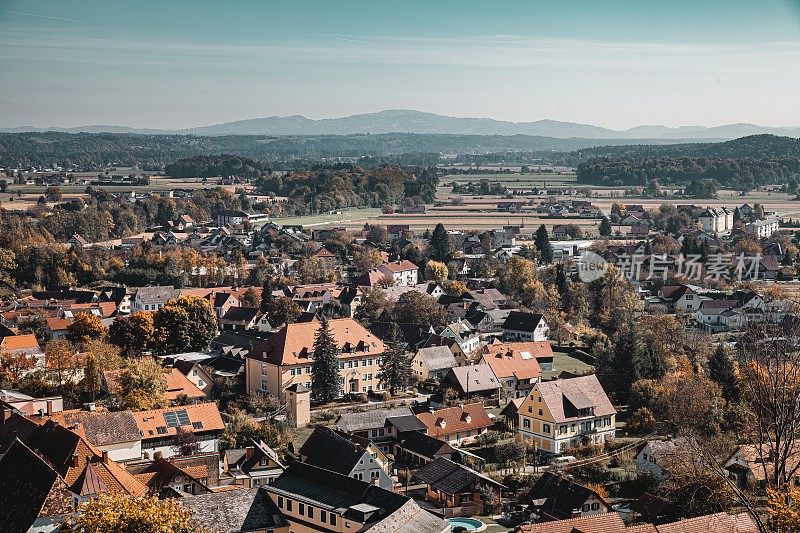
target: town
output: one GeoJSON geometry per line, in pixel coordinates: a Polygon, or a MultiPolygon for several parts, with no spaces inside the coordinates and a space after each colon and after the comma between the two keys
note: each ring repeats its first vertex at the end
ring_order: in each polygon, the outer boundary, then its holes
{"type": "Polygon", "coordinates": [[[800,526],[800,109],[800,19],[796,0],[657,2],[583,0],[409,1],[77,2],[6,0],[0,3],[0,517],[0,533],[797,533],[800,526]]]}

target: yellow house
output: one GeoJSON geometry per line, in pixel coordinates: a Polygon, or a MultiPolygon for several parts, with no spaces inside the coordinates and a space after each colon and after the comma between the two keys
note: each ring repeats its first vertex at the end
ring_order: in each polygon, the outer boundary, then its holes
{"type": "Polygon", "coordinates": [[[616,411],[610,401],[595,375],[577,377],[537,383],[530,392],[521,405],[518,412],[517,440],[529,444],[534,444],[541,450],[552,453],[560,453],[570,447],[592,444],[600,444],[615,437],[615,421],[616,411]]]}
{"type": "MultiPolygon", "coordinates": [[[[248,354],[245,367],[246,389],[248,394],[263,392],[282,397],[286,388],[298,384],[310,388],[312,381],[313,351],[314,340],[320,324],[317,320],[311,322],[288,324],[248,354]]],[[[340,375],[341,395],[348,393],[365,393],[375,390],[382,390],[379,379],[385,346],[383,342],[350,317],[329,321],[330,328],[341,352],[339,365],[340,375]]]]}

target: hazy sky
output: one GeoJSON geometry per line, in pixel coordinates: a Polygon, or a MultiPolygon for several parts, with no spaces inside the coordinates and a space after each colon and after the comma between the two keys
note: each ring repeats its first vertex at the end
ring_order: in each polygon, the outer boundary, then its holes
{"type": "Polygon", "coordinates": [[[418,1],[342,1],[128,0],[0,0],[0,125],[66,126],[106,124],[162,128],[188,127],[262,116],[300,114],[316,119],[389,109],[413,109],[457,116],[482,116],[515,121],[554,119],[623,128],[641,124],[704,125],[745,122],[775,126],[800,125],[800,0],[673,0],[520,2],[418,1]]]}

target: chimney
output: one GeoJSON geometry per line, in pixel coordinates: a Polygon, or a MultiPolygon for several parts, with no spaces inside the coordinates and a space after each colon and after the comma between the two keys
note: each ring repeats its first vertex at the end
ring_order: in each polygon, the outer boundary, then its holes
{"type": "Polygon", "coordinates": [[[572,518],[577,518],[581,517],[581,513],[580,509],[573,509],[572,512],[572,518]]]}
{"type": "Polygon", "coordinates": [[[89,402],[84,405],[85,409],[90,412],[95,412],[96,410],[96,404],[93,402],[89,402]]]}
{"type": "Polygon", "coordinates": [[[110,464],[110,460],[109,456],[108,451],[102,451],[102,460],[104,464],[110,464]]]}
{"type": "Polygon", "coordinates": [[[247,446],[245,449],[245,458],[248,459],[254,454],[254,447],[252,446],[247,446]]]}
{"type": "Polygon", "coordinates": [[[77,467],[79,462],[78,459],[78,455],[74,453],[73,453],[70,458],[70,462],[72,467],[77,467]]]}
{"type": "Polygon", "coordinates": [[[46,402],[46,412],[48,416],[52,415],[53,413],[53,401],[48,399],[46,402]]]}

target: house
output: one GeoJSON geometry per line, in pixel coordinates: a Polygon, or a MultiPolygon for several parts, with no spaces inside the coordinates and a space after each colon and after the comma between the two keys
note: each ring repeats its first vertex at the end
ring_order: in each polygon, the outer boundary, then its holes
{"type": "Polygon", "coordinates": [[[698,219],[703,231],[716,236],[729,233],[733,228],[733,212],[724,207],[708,207],[700,214],[698,219]]]}
{"type": "Polygon", "coordinates": [[[191,511],[193,519],[208,533],[241,533],[262,532],[289,533],[289,524],[269,496],[263,489],[255,488],[246,488],[238,490],[230,490],[197,495],[186,496],[178,500],[181,505],[191,511]]]}
{"type": "MultiPolygon", "coordinates": [[[[556,521],[548,521],[532,524],[526,524],[519,527],[520,533],[625,533],[626,526],[619,513],[615,512],[601,514],[597,514],[585,517],[570,518],[556,521]]],[[[655,530],[651,531],[647,529],[639,530],[642,525],[637,524],[635,531],[638,533],[656,533],[655,530]]],[[[633,527],[631,533],[634,533],[633,527]]]]}
{"type": "Polygon", "coordinates": [[[252,444],[243,449],[225,450],[223,457],[223,473],[232,478],[233,485],[240,485],[246,488],[254,488],[272,483],[285,469],[277,453],[262,441],[257,442],[253,440],[252,444]]]}
{"type": "Polygon", "coordinates": [[[699,328],[712,332],[721,331],[727,329],[724,313],[736,307],[738,303],[736,300],[724,298],[718,299],[707,298],[701,301],[700,305],[695,314],[695,319],[699,328]]]}
{"type": "Polygon", "coordinates": [[[342,413],[335,421],[336,427],[341,431],[355,435],[362,438],[371,440],[385,453],[391,452],[389,443],[397,437],[394,426],[386,423],[389,418],[413,416],[412,410],[408,407],[398,407],[385,409],[373,409],[362,412],[350,412],[342,413]]]}
{"type": "Polygon", "coordinates": [[[22,356],[43,360],[44,354],[34,334],[24,334],[20,335],[11,335],[0,338],[0,351],[5,352],[12,356],[22,356]]]}
{"type": "MultiPolygon", "coordinates": [[[[739,488],[758,489],[763,489],[775,474],[774,452],[771,452],[769,444],[764,443],[759,451],[758,444],[748,444],[738,445],[722,464],[723,469],[731,479],[735,480],[739,488]]],[[[787,457],[786,466],[787,472],[795,471],[789,483],[793,486],[800,486],[800,472],[798,468],[800,464],[800,442],[795,440],[787,457]]]]}
{"type": "Polygon", "coordinates": [[[142,458],[141,436],[133,413],[126,411],[113,412],[101,411],[67,410],[33,419],[43,423],[47,420],[52,420],[72,430],[87,440],[101,452],[107,454],[111,460],[119,462],[138,460],[142,458]]]}
{"type": "Polygon", "coordinates": [[[298,454],[303,462],[317,467],[362,481],[367,481],[386,490],[392,490],[394,483],[388,473],[388,459],[378,447],[367,439],[323,426],[317,426],[299,450],[298,454]]]}
{"type": "Polygon", "coordinates": [[[496,341],[485,346],[482,350],[483,356],[491,356],[499,354],[506,354],[511,353],[510,357],[525,361],[534,358],[542,372],[550,371],[554,371],[554,355],[551,344],[547,341],[521,342],[501,342],[496,341]]]}
{"type": "Polygon", "coordinates": [[[257,329],[262,314],[259,308],[243,307],[230,307],[219,320],[220,329],[233,331],[242,330],[257,329]]]}
{"type": "Polygon", "coordinates": [[[153,461],[126,464],[126,469],[138,479],[147,485],[150,493],[164,497],[192,495],[210,493],[219,483],[219,456],[215,453],[201,453],[189,455],[172,457],[168,459],[160,458],[153,461]]]}
{"type": "Polygon", "coordinates": [[[616,411],[594,374],[590,375],[537,383],[520,406],[517,440],[527,443],[532,443],[542,451],[555,454],[569,448],[591,443],[597,444],[615,438],[615,423],[616,411]]]}
{"type": "Polygon", "coordinates": [[[45,317],[45,330],[49,340],[61,340],[66,339],[67,329],[72,323],[75,320],[71,318],[45,317]]]}
{"type": "Polygon", "coordinates": [[[748,232],[756,234],[760,238],[769,238],[773,233],[779,229],[779,219],[776,217],[768,217],[768,218],[751,222],[745,224],[745,228],[748,232]]]}
{"type": "Polygon", "coordinates": [[[161,452],[163,458],[168,458],[176,455],[174,447],[176,441],[175,436],[179,431],[195,433],[199,452],[219,452],[219,437],[226,428],[216,403],[210,402],[190,405],[134,412],[136,423],[142,437],[142,453],[154,457],[155,452],[161,452]]]}
{"type": "Polygon", "coordinates": [[[249,221],[249,214],[236,210],[224,209],[219,212],[217,216],[217,225],[220,227],[229,226],[233,227],[241,225],[249,221]]]}
{"type": "Polygon", "coordinates": [[[547,471],[543,473],[523,499],[531,503],[533,513],[540,521],[559,520],[597,515],[613,512],[611,505],[594,489],[576,482],[570,477],[547,471]]]}
{"type": "Polygon", "coordinates": [[[205,397],[210,398],[214,382],[212,374],[201,366],[198,362],[188,359],[186,360],[175,358],[172,363],[173,367],[177,369],[198,389],[204,393],[205,397]]]}
{"type": "Polygon", "coordinates": [[[446,346],[431,346],[417,350],[413,357],[411,363],[412,372],[418,381],[425,381],[433,379],[441,379],[447,372],[451,368],[456,367],[456,361],[453,352],[446,346]]]}
{"type": "Polygon", "coordinates": [[[507,388],[511,397],[520,398],[527,396],[535,383],[540,380],[542,371],[534,353],[541,352],[552,361],[553,353],[549,343],[545,342],[524,344],[537,344],[538,351],[533,353],[529,350],[523,350],[505,349],[504,344],[487,346],[488,352],[482,356],[481,362],[490,366],[494,374],[502,386],[507,388]]]}
{"type": "Polygon", "coordinates": [[[408,233],[410,230],[410,225],[406,224],[388,224],[387,229],[388,235],[390,239],[398,239],[402,238],[404,234],[408,233]]]}
{"type": "Polygon", "coordinates": [[[91,243],[78,233],[74,233],[72,237],[66,241],[68,246],[75,248],[84,248],[86,247],[91,243]]]}
{"type": "Polygon", "coordinates": [[[17,411],[25,416],[30,417],[37,415],[41,417],[63,411],[63,398],[59,396],[36,398],[14,391],[0,389],[0,420],[3,420],[4,411],[17,411]]]}
{"type": "Polygon", "coordinates": [[[566,239],[570,236],[567,230],[568,229],[566,225],[554,225],[551,233],[554,240],[559,240],[566,239]]]}
{"type": "Polygon", "coordinates": [[[501,386],[490,365],[483,363],[483,364],[455,367],[449,369],[441,381],[441,387],[443,391],[449,388],[454,390],[458,393],[459,397],[466,398],[478,395],[487,398],[499,397],[501,386]]]}
{"type": "Polygon", "coordinates": [[[142,311],[156,311],[162,308],[168,300],[175,298],[177,296],[177,292],[173,286],[150,286],[138,288],[134,296],[131,308],[131,312],[142,311]]]}
{"type": "Polygon", "coordinates": [[[458,343],[461,353],[467,356],[477,349],[480,343],[480,336],[468,321],[459,319],[447,325],[439,334],[441,337],[453,339],[458,343]]]}
{"type": "Polygon", "coordinates": [[[335,268],[338,264],[338,260],[337,256],[327,249],[322,246],[310,256],[323,264],[326,268],[331,269],[335,268]]]}
{"type": "Polygon", "coordinates": [[[524,202],[499,202],[496,207],[498,211],[505,212],[521,212],[524,206],[524,202]]]}
{"type": "MultiPolygon", "coordinates": [[[[316,319],[309,322],[288,324],[246,355],[246,391],[250,394],[261,391],[281,397],[286,388],[296,383],[310,387],[314,340],[320,324],[316,319]]],[[[348,393],[366,393],[372,390],[383,390],[378,378],[382,361],[381,355],[385,349],[384,343],[352,318],[332,319],[328,323],[340,350],[340,381],[342,385],[341,395],[348,393]]]]}
{"type": "MultiPolygon", "coordinates": [[[[0,428],[0,443],[7,443],[11,448],[20,447],[26,450],[21,455],[30,459],[21,473],[28,479],[17,479],[15,484],[6,485],[0,495],[4,499],[13,494],[22,500],[35,496],[26,490],[33,483],[42,483],[43,480],[30,478],[36,462],[43,461],[53,472],[44,476],[48,486],[43,488],[56,499],[52,502],[59,501],[74,510],[79,504],[101,493],[109,493],[142,496],[148,492],[147,487],[109,457],[108,453],[101,452],[81,435],[51,420],[39,424],[14,413],[0,428]]],[[[0,458],[0,478],[7,475],[13,466],[5,463],[8,453],[0,458]]],[[[0,513],[1,521],[6,513],[0,513]]]]}
{"type": "Polygon", "coordinates": [[[524,397],[519,398],[509,398],[507,405],[499,412],[500,416],[504,417],[507,429],[514,431],[517,427],[519,418],[519,409],[524,401],[524,397]]]}
{"type": "MultiPolygon", "coordinates": [[[[281,476],[272,483],[260,489],[268,494],[284,519],[289,523],[290,530],[297,533],[310,533],[316,531],[369,531],[373,533],[411,532],[444,533],[450,532],[450,526],[446,521],[421,508],[410,498],[356,479],[295,460],[281,476]]],[[[278,529],[276,533],[285,531],[278,529]]]]}
{"type": "Polygon", "coordinates": [[[418,281],[418,271],[419,267],[410,261],[406,260],[401,260],[382,264],[377,267],[377,271],[381,274],[393,280],[396,286],[400,286],[413,287],[417,285],[418,281]]]}
{"type": "Polygon", "coordinates": [[[483,513],[484,499],[484,491],[491,491],[494,496],[492,504],[498,505],[502,503],[502,491],[506,487],[486,476],[444,457],[438,457],[413,473],[414,477],[427,485],[426,490],[426,496],[442,507],[455,509],[454,515],[470,516],[483,513]]]}
{"type": "Polygon", "coordinates": [[[413,431],[404,435],[394,447],[395,465],[401,464],[413,467],[420,467],[433,461],[440,457],[452,460],[457,460],[460,456],[457,450],[447,442],[440,440],[417,431],[413,431]]]}
{"type": "Polygon", "coordinates": [[[549,328],[541,314],[518,311],[511,311],[501,327],[503,334],[504,340],[533,341],[544,341],[548,340],[549,332],[549,328]]]}
{"type": "Polygon", "coordinates": [[[407,214],[426,214],[426,204],[418,204],[416,205],[404,205],[401,209],[402,213],[407,214]]]}
{"type": "Polygon", "coordinates": [[[648,475],[658,480],[662,480],[666,478],[669,464],[673,461],[680,461],[681,459],[678,448],[679,444],[686,444],[679,441],[686,439],[670,439],[668,440],[648,440],[638,448],[637,452],[634,458],[638,475],[648,475]]]}
{"type": "Polygon", "coordinates": [[[482,402],[477,402],[461,406],[449,407],[418,413],[417,418],[427,427],[427,435],[456,446],[473,441],[479,435],[485,432],[494,425],[486,411],[482,402]]]}

